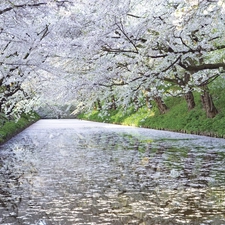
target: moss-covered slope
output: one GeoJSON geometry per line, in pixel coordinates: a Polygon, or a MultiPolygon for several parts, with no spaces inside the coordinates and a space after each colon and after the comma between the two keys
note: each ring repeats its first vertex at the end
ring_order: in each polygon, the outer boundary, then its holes
{"type": "Polygon", "coordinates": [[[144,106],[137,111],[132,109],[128,110],[124,113],[124,109],[120,109],[113,111],[109,111],[106,116],[100,112],[96,111],[92,111],[91,113],[84,113],[79,115],[78,118],[83,119],[95,121],[113,123],[133,126],[167,130],[179,132],[207,135],[208,136],[225,137],[225,95],[223,94],[224,90],[219,88],[215,89],[217,90],[212,90],[214,102],[219,112],[217,116],[213,118],[207,118],[202,106],[199,93],[195,93],[196,107],[192,110],[188,112],[186,101],[181,97],[168,97],[165,101],[169,109],[165,114],[160,114],[156,107],[153,107],[150,111],[144,106]]]}
{"type": "Polygon", "coordinates": [[[0,124],[0,144],[2,144],[8,140],[12,137],[17,134],[30,125],[35,122],[39,119],[39,116],[35,113],[30,113],[32,114],[22,115],[20,118],[17,122],[13,120],[8,120],[2,116],[1,115],[0,124]]]}

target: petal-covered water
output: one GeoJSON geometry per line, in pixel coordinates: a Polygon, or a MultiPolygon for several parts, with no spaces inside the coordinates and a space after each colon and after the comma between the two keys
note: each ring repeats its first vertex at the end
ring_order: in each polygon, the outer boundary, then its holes
{"type": "Polygon", "coordinates": [[[12,139],[0,148],[0,224],[7,225],[15,224],[42,225],[86,225],[91,224],[118,225],[127,224],[131,225],[166,224],[225,224],[225,140],[200,136],[182,134],[106,124],[86,122],[77,120],[41,120],[12,139]]]}

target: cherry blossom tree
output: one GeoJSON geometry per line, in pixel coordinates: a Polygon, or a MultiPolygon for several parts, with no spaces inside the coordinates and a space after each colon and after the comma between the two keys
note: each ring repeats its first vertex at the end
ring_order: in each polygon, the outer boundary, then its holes
{"type": "Polygon", "coordinates": [[[67,1],[47,1],[43,0],[33,1],[27,1],[23,0],[11,1],[5,0],[0,2],[0,40],[1,38],[0,47],[1,51],[0,60],[0,111],[5,112],[6,116],[17,111],[19,115],[23,111],[29,111],[33,101],[34,93],[28,91],[28,83],[30,79],[39,76],[38,71],[45,70],[47,67],[48,49],[51,44],[46,42],[47,37],[51,31],[51,24],[53,16],[59,9],[59,7],[65,6],[67,1]]]}
{"type": "Polygon", "coordinates": [[[224,72],[224,35],[225,3],[221,0],[212,1],[194,0],[140,0],[127,0],[123,1],[113,0],[80,0],[62,1],[46,0],[28,1],[22,0],[13,2],[5,0],[0,4],[1,42],[0,66],[1,71],[0,84],[0,107],[10,113],[24,103],[26,109],[30,99],[34,97],[39,98],[41,104],[45,101],[74,101],[78,105],[88,108],[96,107],[102,110],[123,107],[127,108],[133,104],[136,109],[142,105],[145,99],[149,108],[153,100],[162,114],[169,110],[163,100],[169,95],[181,95],[185,97],[189,111],[195,107],[193,91],[202,91],[202,102],[209,118],[218,114],[207,86],[224,72]]]}
{"type": "MultiPolygon", "coordinates": [[[[112,86],[128,86],[136,93],[138,89],[159,101],[159,107],[163,107],[162,112],[166,111],[166,107],[162,102],[160,97],[171,91],[173,95],[184,94],[190,111],[195,105],[192,90],[198,90],[202,91],[202,101],[208,117],[213,117],[218,114],[208,90],[207,85],[219,76],[220,76],[224,68],[224,46],[223,42],[224,32],[224,1],[142,1],[138,3],[134,1],[125,2],[123,9],[117,4],[116,6],[111,4],[108,12],[106,7],[105,17],[93,16],[92,21],[95,28],[90,32],[88,48],[92,51],[91,57],[93,62],[93,53],[99,56],[94,63],[98,62],[93,71],[90,72],[92,78],[89,84],[93,86],[108,87],[108,93],[112,94],[112,86]],[[170,88],[164,88],[170,85],[170,88]],[[120,77],[126,78],[125,80],[120,77]]],[[[98,15],[97,8],[91,11],[98,15]]],[[[124,99],[126,95],[124,91],[124,99]]]]}

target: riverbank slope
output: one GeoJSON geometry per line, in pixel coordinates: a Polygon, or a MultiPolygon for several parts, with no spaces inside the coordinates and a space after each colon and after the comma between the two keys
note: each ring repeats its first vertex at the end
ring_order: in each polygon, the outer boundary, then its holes
{"type": "Polygon", "coordinates": [[[12,120],[10,120],[1,115],[0,122],[0,145],[2,144],[20,132],[38,120],[39,120],[39,116],[35,113],[32,113],[28,114],[23,114],[18,121],[12,120]]]}
{"type": "Polygon", "coordinates": [[[162,130],[166,130],[185,133],[196,134],[216,137],[220,137],[225,138],[225,97],[223,94],[224,90],[220,88],[216,88],[211,90],[211,91],[215,105],[219,112],[214,118],[207,118],[206,113],[203,108],[200,97],[200,93],[194,93],[195,98],[196,106],[193,110],[188,111],[186,102],[183,97],[169,97],[164,100],[169,109],[165,114],[160,114],[158,110],[154,105],[150,110],[144,105],[137,110],[132,107],[125,111],[121,108],[116,110],[111,110],[106,113],[100,111],[94,110],[88,113],[82,113],[78,115],[79,119],[119,124],[156,129],[162,130]]]}

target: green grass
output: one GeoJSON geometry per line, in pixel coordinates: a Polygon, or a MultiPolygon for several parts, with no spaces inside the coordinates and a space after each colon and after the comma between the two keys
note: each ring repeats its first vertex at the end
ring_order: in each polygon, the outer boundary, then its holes
{"type": "Polygon", "coordinates": [[[9,120],[2,115],[1,114],[0,123],[0,144],[2,144],[18,133],[20,132],[27,127],[38,120],[39,118],[39,117],[36,113],[32,113],[30,114],[23,114],[17,122],[13,120],[9,120]]]}
{"type": "Polygon", "coordinates": [[[195,98],[196,106],[192,111],[188,111],[186,101],[181,97],[168,97],[165,102],[169,108],[168,112],[164,114],[160,114],[156,106],[149,110],[144,106],[137,111],[131,110],[124,113],[124,109],[119,109],[114,111],[110,111],[105,115],[101,115],[101,112],[95,111],[90,112],[92,113],[83,113],[78,116],[78,118],[87,120],[119,124],[140,127],[181,132],[196,134],[200,134],[210,136],[221,137],[225,138],[225,95],[223,95],[224,89],[222,88],[219,88],[212,90],[213,97],[215,105],[219,111],[219,114],[215,117],[211,119],[206,117],[206,114],[202,107],[200,99],[200,93],[194,93],[195,98]]]}

